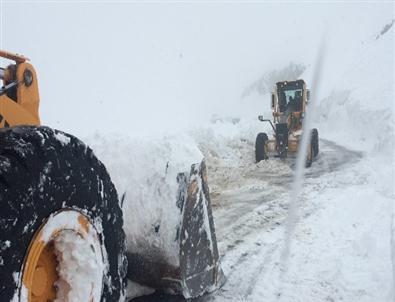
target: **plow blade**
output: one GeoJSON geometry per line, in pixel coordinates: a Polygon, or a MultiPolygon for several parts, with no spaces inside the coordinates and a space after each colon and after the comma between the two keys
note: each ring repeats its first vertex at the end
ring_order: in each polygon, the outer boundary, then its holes
{"type": "MultiPolygon", "coordinates": [[[[156,248],[151,245],[145,249],[141,248],[136,252],[128,251],[127,255],[128,261],[128,278],[135,282],[159,289],[171,294],[182,295],[186,298],[198,297],[206,293],[214,291],[222,285],[224,278],[220,265],[216,238],[208,188],[206,167],[204,161],[198,164],[193,164],[189,173],[178,173],[177,178],[178,190],[174,202],[178,211],[173,215],[179,215],[178,224],[176,228],[176,235],[173,243],[176,247],[176,260],[169,261],[162,244],[156,248]]],[[[157,225],[152,232],[158,231],[161,225],[157,225]]]]}

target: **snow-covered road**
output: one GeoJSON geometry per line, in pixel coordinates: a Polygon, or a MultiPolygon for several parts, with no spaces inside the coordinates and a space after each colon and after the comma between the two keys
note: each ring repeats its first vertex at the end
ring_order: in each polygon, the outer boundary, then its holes
{"type": "MultiPolygon", "coordinates": [[[[293,171],[294,159],[290,158],[284,161],[274,158],[258,164],[254,164],[254,146],[246,141],[236,146],[245,156],[240,158],[239,165],[234,167],[234,161],[228,166],[226,160],[213,156],[214,152],[208,152],[207,157],[212,187],[211,193],[220,252],[222,256],[222,265],[228,281],[221,290],[211,296],[202,298],[201,301],[243,301],[247,300],[260,301],[265,295],[265,300],[270,301],[275,300],[280,297],[281,285],[278,280],[279,276],[279,257],[284,245],[283,236],[284,229],[283,224],[286,217],[293,171]]],[[[317,194],[324,193],[327,187],[341,187],[345,184],[339,179],[340,184],[336,184],[336,171],[346,171],[356,165],[362,158],[362,152],[353,151],[326,140],[321,140],[321,150],[319,156],[310,169],[307,170],[303,196],[303,204],[299,214],[304,219],[316,213],[322,206],[316,199],[317,194]]],[[[299,279],[305,290],[319,291],[316,286],[310,287],[311,283],[299,279]]],[[[323,301],[331,297],[331,293],[324,293],[322,297],[311,297],[311,301],[317,299],[323,301]]],[[[303,231],[297,235],[308,239],[310,234],[303,231]]],[[[292,294],[298,296],[297,291],[292,294]]],[[[304,295],[304,302],[308,296],[304,295]]]]}
{"type": "MultiPolygon", "coordinates": [[[[284,212],[287,208],[289,191],[292,179],[295,158],[283,160],[275,158],[255,164],[253,157],[254,145],[246,144],[245,156],[241,162],[240,166],[233,167],[227,165],[219,159],[208,158],[209,174],[214,176],[210,179],[212,186],[211,195],[214,211],[218,239],[222,245],[229,244],[230,236],[236,236],[236,240],[251,232],[250,228],[272,227],[273,222],[276,226],[284,216],[284,212]],[[250,221],[251,216],[255,215],[258,210],[261,217],[258,221],[250,221]]],[[[306,189],[313,184],[314,180],[345,166],[355,163],[363,156],[360,152],[349,150],[334,143],[326,140],[321,140],[321,152],[311,168],[306,171],[306,189]]]]}
{"type": "MultiPolygon", "coordinates": [[[[390,216],[382,214],[391,210],[391,196],[383,196],[374,184],[370,171],[373,159],[361,152],[348,149],[328,140],[320,139],[320,153],[317,159],[306,172],[301,204],[298,210],[299,220],[293,241],[288,270],[285,274],[280,274],[280,257],[284,244],[284,222],[286,218],[294,165],[293,157],[283,161],[277,158],[254,164],[254,145],[250,138],[236,140],[228,140],[219,149],[211,148],[209,144],[199,146],[205,154],[209,171],[209,177],[218,244],[227,281],[220,290],[196,301],[391,301],[390,243],[380,239],[389,238],[390,216]],[[377,236],[384,231],[389,234],[377,236]],[[228,150],[220,154],[219,150],[228,150]]],[[[153,300],[172,301],[181,299],[155,296],[153,300]]]]}

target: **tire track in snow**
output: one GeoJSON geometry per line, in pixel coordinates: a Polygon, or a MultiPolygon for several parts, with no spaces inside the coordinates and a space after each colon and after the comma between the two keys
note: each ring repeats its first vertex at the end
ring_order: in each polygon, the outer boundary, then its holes
{"type": "MultiPolygon", "coordinates": [[[[268,159],[280,167],[277,172],[274,165],[257,164],[241,165],[238,170],[229,173],[240,174],[239,187],[233,191],[228,189],[217,193],[213,199],[213,204],[218,204],[222,206],[214,209],[215,222],[217,230],[217,236],[224,270],[227,275],[227,282],[222,290],[212,296],[207,300],[201,301],[216,301],[224,298],[236,300],[240,297],[247,299],[252,296],[262,279],[268,279],[267,274],[279,271],[278,260],[273,259],[274,253],[279,252],[282,245],[281,240],[269,245],[265,244],[265,234],[282,230],[282,225],[288,206],[288,190],[292,180],[293,158],[289,158],[284,161],[277,159],[268,159]],[[237,288],[237,291],[229,295],[225,294],[233,289],[237,288]],[[291,168],[287,171],[284,167],[284,164],[291,168]],[[256,219],[259,213],[262,219],[256,219]],[[254,236],[255,240],[247,239],[254,236]],[[259,246],[255,243],[262,242],[259,246]]],[[[306,171],[305,190],[314,190],[318,184],[315,180],[324,175],[338,170],[348,165],[358,162],[362,156],[361,152],[349,150],[332,142],[321,139],[321,153],[311,168],[306,171]]],[[[306,217],[313,214],[317,210],[308,206],[301,210],[301,216],[306,217]]],[[[221,189],[220,183],[216,183],[217,188],[221,189]]],[[[221,170],[217,165],[216,170],[221,170]]]]}
{"type": "MultiPolygon", "coordinates": [[[[253,300],[254,294],[264,285],[268,283],[273,287],[275,283],[273,276],[277,277],[279,272],[279,254],[282,247],[282,236],[277,233],[283,231],[283,222],[288,206],[288,196],[294,165],[294,158],[288,158],[284,161],[273,157],[266,162],[256,164],[251,161],[253,151],[250,144],[245,144],[245,155],[238,164],[228,163],[220,158],[214,158],[207,156],[207,165],[209,169],[209,181],[210,187],[215,189],[210,192],[212,201],[215,226],[222,265],[227,281],[221,289],[214,293],[189,301],[238,301],[253,300]]],[[[309,192],[323,189],[322,185],[316,180],[326,174],[331,173],[359,161],[363,157],[361,152],[349,150],[330,141],[320,139],[321,149],[318,158],[306,172],[305,191],[309,192]]],[[[139,301],[184,301],[181,297],[161,296],[156,296],[153,300],[148,297],[139,301]]],[[[306,206],[300,212],[303,217],[313,215],[316,210],[303,201],[306,206]]]]}

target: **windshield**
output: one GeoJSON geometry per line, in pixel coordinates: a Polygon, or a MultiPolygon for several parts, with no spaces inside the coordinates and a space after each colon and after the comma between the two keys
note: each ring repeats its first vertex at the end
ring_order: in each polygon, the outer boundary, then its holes
{"type": "Polygon", "coordinates": [[[278,92],[279,106],[280,113],[281,112],[283,112],[287,110],[292,112],[296,111],[300,111],[302,110],[303,90],[301,89],[291,89],[287,90],[282,90],[278,92]]]}

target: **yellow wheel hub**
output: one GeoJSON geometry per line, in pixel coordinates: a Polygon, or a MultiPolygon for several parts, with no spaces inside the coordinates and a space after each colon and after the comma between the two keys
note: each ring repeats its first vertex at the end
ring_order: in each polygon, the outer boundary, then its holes
{"type": "Polygon", "coordinates": [[[57,281],[58,277],[56,269],[58,265],[57,259],[54,250],[54,246],[52,241],[45,243],[36,239],[34,239],[29,251],[23,276],[23,281],[28,291],[28,302],[46,302],[55,300],[56,294],[55,282],[57,281]]]}
{"type": "Polygon", "coordinates": [[[56,228],[51,228],[50,236],[44,232],[47,222],[44,222],[40,229],[34,237],[31,243],[24,263],[24,267],[22,277],[22,281],[26,290],[25,293],[28,302],[46,302],[55,301],[57,293],[56,282],[59,278],[57,271],[58,263],[57,257],[55,251],[54,239],[58,237],[63,232],[73,232],[78,236],[84,238],[89,231],[91,225],[89,221],[83,214],[75,214],[75,210],[69,212],[74,212],[73,216],[79,215],[73,228],[69,225],[59,226],[56,228]]]}
{"type": "Polygon", "coordinates": [[[40,254],[36,265],[32,274],[31,301],[50,301],[56,299],[56,292],[55,283],[58,278],[56,270],[57,264],[57,260],[54,251],[53,243],[45,245],[40,254]]]}

